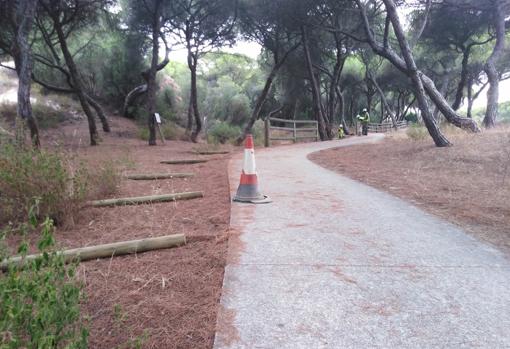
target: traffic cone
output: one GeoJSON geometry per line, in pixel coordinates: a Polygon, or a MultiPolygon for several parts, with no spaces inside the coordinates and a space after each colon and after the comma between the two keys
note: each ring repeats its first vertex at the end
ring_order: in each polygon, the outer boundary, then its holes
{"type": "Polygon", "coordinates": [[[245,141],[245,145],[243,167],[240,179],[240,184],[233,200],[238,202],[249,203],[268,203],[272,201],[267,196],[260,194],[258,187],[258,177],[257,177],[255,160],[253,138],[251,134],[248,134],[245,141]]]}

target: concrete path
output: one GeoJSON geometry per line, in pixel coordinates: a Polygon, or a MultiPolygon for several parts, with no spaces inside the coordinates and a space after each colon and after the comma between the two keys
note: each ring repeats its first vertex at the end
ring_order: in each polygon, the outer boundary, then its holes
{"type": "MultiPolygon", "coordinates": [[[[327,170],[307,160],[307,154],[318,150],[376,139],[376,135],[339,142],[315,143],[255,151],[261,191],[273,199],[273,203],[260,206],[232,203],[231,225],[234,232],[229,243],[229,258],[225,273],[223,291],[214,348],[506,348],[510,348],[510,260],[497,250],[474,239],[455,226],[430,215],[397,198],[327,170]]],[[[234,194],[238,184],[242,158],[238,156],[230,162],[231,190],[234,194]]]]}

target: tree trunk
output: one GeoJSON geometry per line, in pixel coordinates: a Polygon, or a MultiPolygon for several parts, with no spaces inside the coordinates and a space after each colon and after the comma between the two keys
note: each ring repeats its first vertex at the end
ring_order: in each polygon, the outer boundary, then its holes
{"type": "Polygon", "coordinates": [[[460,108],[461,103],[464,96],[464,88],[465,88],[468,76],[468,69],[469,57],[472,45],[470,45],[463,50],[463,57],[462,62],[461,77],[459,81],[455,98],[454,102],[451,107],[456,111],[460,108]]]}
{"type": "MultiPolygon", "coordinates": [[[[446,99],[447,98],[446,95],[448,91],[448,87],[450,80],[450,78],[448,74],[446,74],[441,84],[439,91],[445,98],[446,99]]],[[[435,106],[433,114],[434,118],[434,121],[435,119],[437,123],[440,123],[441,122],[439,113],[440,113],[439,107],[435,106]]],[[[453,105],[452,108],[454,108],[453,105]]]]}
{"type": "Polygon", "coordinates": [[[236,139],[236,144],[239,145],[243,142],[246,137],[248,133],[250,133],[253,126],[256,121],[259,117],[262,107],[266,99],[273,81],[275,77],[277,72],[281,65],[276,64],[272,69],[267,78],[264,86],[261,92],[256,101],[255,106],[253,110],[250,118],[245,126],[241,135],[236,139]]]}
{"type": "Polygon", "coordinates": [[[321,99],[319,88],[316,81],[310,54],[308,43],[308,39],[306,30],[305,26],[301,26],[302,39],[305,53],[305,58],[309,77],[312,90],[313,104],[314,113],[318,122],[318,129],[320,138],[322,141],[327,140],[328,136],[327,136],[325,127],[324,122],[324,118],[322,114],[321,99]]]}
{"type": "Polygon", "coordinates": [[[130,118],[133,116],[129,114],[129,108],[133,105],[137,98],[146,93],[147,93],[147,83],[136,87],[128,93],[125,99],[123,107],[123,111],[122,113],[124,117],[130,118]]]}
{"type": "MultiPolygon", "coordinates": [[[[19,0],[16,7],[16,17],[21,19],[18,25],[15,41],[14,54],[16,69],[19,81],[18,84],[18,93],[17,116],[19,121],[26,120],[28,126],[30,131],[32,143],[34,147],[39,148],[40,144],[39,132],[37,122],[32,113],[32,109],[30,99],[32,67],[33,63],[31,53],[31,48],[28,42],[28,37],[31,30],[37,4],[37,0],[19,0]]],[[[25,139],[22,122],[17,128],[17,140],[24,144],[25,139]]]]}
{"type": "Polygon", "coordinates": [[[186,136],[190,136],[192,131],[193,125],[193,104],[191,96],[191,92],[190,94],[188,106],[187,117],[187,124],[185,132],[186,136]]]}
{"type": "Polygon", "coordinates": [[[82,108],[86,115],[88,121],[90,138],[90,144],[93,146],[98,144],[98,134],[93,114],[88,103],[84,90],[83,84],[73,58],[68,48],[65,35],[62,28],[59,17],[53,17],[54,26],[58,37],[59,42],[66,64],[69,68],[69,72],[72,78],[74,87],[82,108]]]}
{"type": "Polygon", "coordinates": [[[499,73],[496,66],[505,48],[505,17],[502,2],[501,0],[492,0],[493,8],[492,14],[493,24],[496,34],[496,43],[492,53],[485,65],[484,69],[487,75],[489,83],[489,89],[487,93],[487,105],[486,112],[483,123],[486,128],[490,128],[495,127],[498,113],[499,85],[499,73]]]}
{"type": "MultiPolygon", "coordinates": [[[[418,70],[418,74],[421,80],[426,93],[450,123],[460,128],[469,130],[473,132],[480,132],[480,129],[474,120],[467,118],[460,117],[451,107],[435,86],[434,82],[426,75],[422,72],[418,70]]],[[[359,8],[360,8],[363,19],[365,32],[369,43],[373,50],[379,55],[389,60],[395,67],[408,76],[410,76],[410,72],[405,61],[392,50],[391,49],[376,42],[374,37],[363,5],[360,0],[355,0],[359,8]]],[[[390,2],[395,6],[393,1],[390,2]]]]}
{"type": "Polygon", "coordinates": [[[100,104],[87,94],[86,93],[86,97],[88,102],[96,112],[101,122],[102,126],[104,132],[111,132],[111,129],[107,118],[100,104]]]}
{"type": "Polygon", "coordinates": [[[442,147],[450,145],[449,142],[439,129],[433,117],[428,104],[423,83],[413,57],[403,29],[400,23],[394,0],[383,0],[386,6],[386,9],[391,22],[405,61],[412,81],[415,89],[415,95],[418,101],[419,107],[422,113],[422,117],[427,128],[437,147],[442,147]]]}
{"type": "Polygon", "coordinates": [[[159,51],[159,38],[161,27],[161,20],[160,16],[161,10],[161,0],[155,1],[152,28],[152,50],[151,65],[146,75],[147,87],[147,99],[146,104],[148,113],[147,120],[149,131],[149,137],[148,144],[152,146],[156,145],[156,136],[155,117],[154,115],[156,111],[156,94],[157,90],[156,81],[156,76],[158,67],[159,51]]]}
{"type": "MultiPolygon", "coordinates": [[[[283,56],[279,60],[278,57],[277,52],[273,52],[274,60],[274,65],[266,79],[265,85],[257,99],[253,110],[251,116],[243,130],[243,132],[236,140],[236,144],[240,145],[251,131],[255,122],[259,118],[261,110],[268,95],[274,79],[277,73],[283,65],[289,56],[299,45],[301,44],[297,43],[287,50],[283,56]]],[[[297,100],[294,106],[294,115],[296,111],[297,100]]]]}
{"type": "Polygon", "coordinates": [[[190,137],[192,142],[196,143],[197,139],[202,127],[202,122],[198,107],[197,84],[197,77],[196,73],[197,65],[197,57],[192,57],[192,64],[189,66],[191,75],[191,97],[193,112],[194,117],[196,126],[190,137]]]}

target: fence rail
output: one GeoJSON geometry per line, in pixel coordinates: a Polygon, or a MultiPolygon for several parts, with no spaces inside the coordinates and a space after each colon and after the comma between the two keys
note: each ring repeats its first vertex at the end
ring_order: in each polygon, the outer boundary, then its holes
{"type": "MultiPolygon", "coordinates": [[[[374,123],[370,123],[369,122],[368,127],[369,132],[378,133],[385,133],[390,131],[394,129],[394,127],[392,123],[384,123],[378,124],[374,123]]],[[[397,122],[397,129],[402,129],[407,127],[407,121],[401,121],[397,122]]]]}
{"type": "Polygon", "coordinates": [[[297,142],[298,140],[307,139],[313,139],[317,142],[319,140],[318,125],[318,121],[300,120],[291,120],[276,118],[265,118],[265,147],[269,147],[272,140],[280,140],[297,142]],[[287,125],[291,124],[291,127],[273,126],[272,127],[271,122],[278,122],[287,125]],[[303,125],[303,127],[299,127],[296,125],[303,125]],[[310,125],[314,125],[311,128],[310,125]]]}

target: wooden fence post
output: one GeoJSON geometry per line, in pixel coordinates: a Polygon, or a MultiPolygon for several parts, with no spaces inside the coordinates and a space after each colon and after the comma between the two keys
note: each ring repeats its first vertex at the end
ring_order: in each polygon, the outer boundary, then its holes
{"type": "Polygon", "coordinates": [[[297,141],[297,137],[296,122],[293,122],[293,133],[294,143],[298,142],[297,141]]]}

